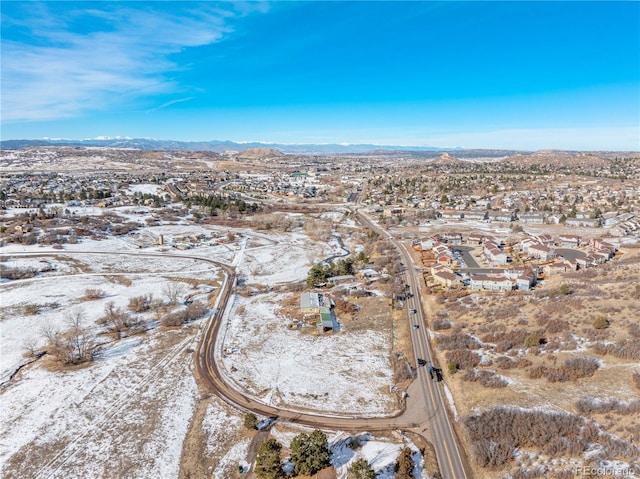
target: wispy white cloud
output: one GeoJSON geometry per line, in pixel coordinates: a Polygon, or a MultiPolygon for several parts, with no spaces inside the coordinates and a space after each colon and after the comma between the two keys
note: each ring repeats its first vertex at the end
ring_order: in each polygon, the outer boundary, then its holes
{"type": "MultiPolygon", "coordinates": [[[[233,30],[234,19],[252,12],[251,4],[224,3],[220,6],[205,2],[199,4],[163,2],[138,4],[114,3],[96,3],[92,9],[82,8],[56,8],[51,4],[36,4],[27,14],[23,8],[20,13],[4,11],[2,21],[5,26],[28,31],[28,35],[11,35],[8,27],[4,29],[2,42],[2,122],[45,120],[73,117],[92,110],[104,110],[152,95],[179,93],[183,91],[171,74],[182,67],[172,57],[187,48],[208,45],[219,41],[233,30]]],[[[192,98],[182,98],[162,104],[158,109],[192,98]]],[[[263,10],[266,6],[260,3],[256,9],[263,10]]]]}
{"type": "Polygon", "coordinates": [[[172,105],[184,102],[189,101],[195,98],[196,97],[191,96],[189,97],[171,100],[164,103],[156,107],[150,109],[146,111],[146,113],[150,113],[158,110],[166,108],[172,105]]]}

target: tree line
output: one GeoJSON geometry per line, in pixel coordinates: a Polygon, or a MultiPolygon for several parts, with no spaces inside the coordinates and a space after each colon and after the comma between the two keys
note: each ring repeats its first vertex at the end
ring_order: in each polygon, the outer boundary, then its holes
{"type": "Polygon", "coordinates": [[[307,278],[307,286],[311,288],[326,282],[328,278],[336,276],[350,275],[354,274],[356,265],[365,265],[369,260],[363,251],[354,256],[350,256],[344,259],[340,259],[335,262],[327,263],[317,263],[310,269],[307,278]]]}
{"type": "MultiPolygon", "coordinates": [[[[319,430],[315,430],[309,434],[305,433],[298,434],[291,442],[289,460],[293,466],[293,477],[300,476],[312,476],[327,467],[331,466],[331,453],[326,434],[319,430]]],[[[259,479],[281,479],[286,477],[281,456],[283,445],[274,438],[268,438],[259,448],[256,459],[255,473],[259,479]]],[[[413,451],[408,447],[403,447],[400,452],[395,467],[396,479],[414,479],[414,466],[413,451]]],[[[347,479],[375,479],[377,473],[365,458],[359,458],[350,465],[347,471],[347,479]]],[[[256,429],[258,424],[256,416],[252,413],[248,413],[245,417],[244,424],[247,429],[256,429]]]]}
{"type": "Polygon", "coordinates": [[[256,203],[250,203],[238,198],[233,199],[219,194],[206,196],[200,195],[193,196],[184,202],[189,209],[193,205],[199,205],[208,208],[208,212],[210,216],[217,216],[220,211],[224,211],[234,209],[241,214],[249,213],[249,214],[257,212],[260,208],[256,203]]]}

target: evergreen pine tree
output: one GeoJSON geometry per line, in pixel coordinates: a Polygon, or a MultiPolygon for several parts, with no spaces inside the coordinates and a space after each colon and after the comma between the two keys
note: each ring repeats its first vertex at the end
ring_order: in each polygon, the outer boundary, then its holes
{"type": "Polygon", "coordinates": [[[376,474],[374,470],[364,458],[360,458],[353,463],[348,469],[347,474],[347,479],[376,479],[376,474]]]}
{"type": "Polygon", "coordinates": [[[255,474],[261,479],[278,479],[284,476],[280,456],[282,446],[275,438],[269,438],[259,448],[256,459],[255,474]]]}
{"type": "Polygon", "coordinates": [[[294,465],[294,471],[296,475],[311,475],[330,465],[330,458],[331,454],[328,447],[328,443],[326,435],[322,431],[316,430],[309,434],[303,433],[295,437],[291,443],[291,461],[294,465]]]}

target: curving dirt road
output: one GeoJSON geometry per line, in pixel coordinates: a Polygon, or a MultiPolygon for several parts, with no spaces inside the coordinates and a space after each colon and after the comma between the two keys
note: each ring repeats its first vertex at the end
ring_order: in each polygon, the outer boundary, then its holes
{"type": "MultiPolygon", "coordinates": [[[[180,258],[197,260],[216,265],[224,271],[225,277],[217,309],[206,326],[194,355],[194,361],[197,378],[212,392],[234,407],[288,422],[325,429],[377,432],[404,429],[429,438],[434,447],[439,468],[443,478],[464,479],[471,476],[465,468],[443,399],[442,383],[431,380],[425,367],[418,368],[416,379],[409,388],[405,407],[397,416],[375,417],[329,415],[325,413],[299,412],[267,405],[237,389],[231,382],[226,380],[218,365],[216,354],[216,342],[226,307],[236,282],[235,267],[200,256],[180,254],[129,252],[66,251],[65,255],[84,254],[105,254],[180,258]]],[[[414,296],[408,299],[408,307],[417,311],[409,315],[412,323],[423,324],[418,280],[411,257],[403,245],[361,213],[353,211],[357,218],[380,235],[387,238],[397,247],[409,268],[405,272],[406,281],[414,296]]],[[[425,327],[411,328],[411,335],[415,356],[430,361],[432,357],[425,327]]],[[[42,252],[18,254],[22,256],[42,255],[42,252]]]]}
{"type": "MultiPolygon", "coordinates": [[[[433,444],[442,477],[448,479],[464,479],[470,476],[465,468],[443,399],[443,388],[441,383],[430,379],[426,367],[419,368],[417,378],[409,389],[405,409],[394,417],[351,417],[294,411],[265,404],[237,389],[226,380],[218,365],[216,353],[216,342],[228,300],[235,285],[235,272],[232,267],[218,263],[224,269],[226,277],[218,308],[208,324],[195,353],[196,372],[199,379],[214,393],[231,405],[241,409],[288,422],[319,428],[352,431],[366,431],[370,432],[409,429],[421,435],[427,434],[433,444]]],[[[410,321],[423,324],[418,280],[413,265],[412,258],[402,244],[359,212],[354,211],[355,215],[370,228],[389,239],[398,249],[409,267],[406,272],[407,283],[415,295],[408,300],[409,308],[417,310],[410,321]]],[[[410,329],[416,358],[432,359],[425,328],[410,329]]]]}

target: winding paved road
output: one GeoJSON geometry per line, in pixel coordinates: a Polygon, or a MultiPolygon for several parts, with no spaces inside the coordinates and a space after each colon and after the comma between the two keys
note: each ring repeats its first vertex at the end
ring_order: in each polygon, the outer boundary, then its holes
{"type": "MultiPolygon", "coordinates": [[[[395,417],[357,417],[333,416],[321,413],[294,411],[265,404],[237,389],[225,379],[219,367],[216,351],[216,342],[228,300],[235,286],[235,272],[233,268],[223,264],[218,264],[225,270],[226,278],[218,308],[202,336],[196,355],[195,362],[197,375],[209,389],[231,405],[241,409],[288,422],[319,428],[353,431],[385,431],[401,429],[407,429],[424,436],[427,431],[434,448],[442,477],[446,479],[466,479],[469,475],[465,468],[443,399],[443,384],[431,380],[425,367],[418,368],[418,379],[410,386],[406,409],[395,417]]],[[[409,301],[409,307],[417,311],[410,320],[423,325],[421,304],[419,297],[419,284],[411,256],[402,244],[358,211],[353,211],[359,220],[384,237],[388,238],[398,249],[408,267],[406,277],[407,283],[414,295],[409,301]]],[[[432,357],[425,327],[410,330],[416,358],[427,358],[432,362],[432,357]]]]}
{"type": "MultiPolygon", "coordinates": [[[[466,479],[469,475],[465,469],[442,397],[442,384],[430,379],[425,367],[418,368],[417,380],[409,387],[406,408],[393,417],[333,416],[322,413],[295,411],[271,406],[263,403],[237,389],[231,381],[227,381],[219,367],[216,352],[216,343],[229,298],[236,285],[235,267],[204,257],[186,254],[148,253],[136,252],[68,251],[54,253],[62,255],[123,255],[161,257],[171,257],[196,260],[216,265],[224,271],[225,276],[217,307],[201,337],[194,359],[197,377],[206,387],[233,407],[297,424],[325,429],[372,432],[405,429],[422,436],[428,435],[434,447],[441,474],[444,479],[466,479]]],[[[417,311],[408,318],[413,323],[423,325],[421,303],[419,299],[419,284],[411,256],[403,245],[361,213],[355,210],[354,214],[367,226],[393,243],[398,249],[409,267],[405,273],[407,283],[414,296],[408,300],[408,307],[417,311]]],[[[416,358],[432,359],[425,327],[411,328],[411,337],[416,358]]],[[[16,256],[42,256],[46,252],[16,253],[16,256]]]]}

